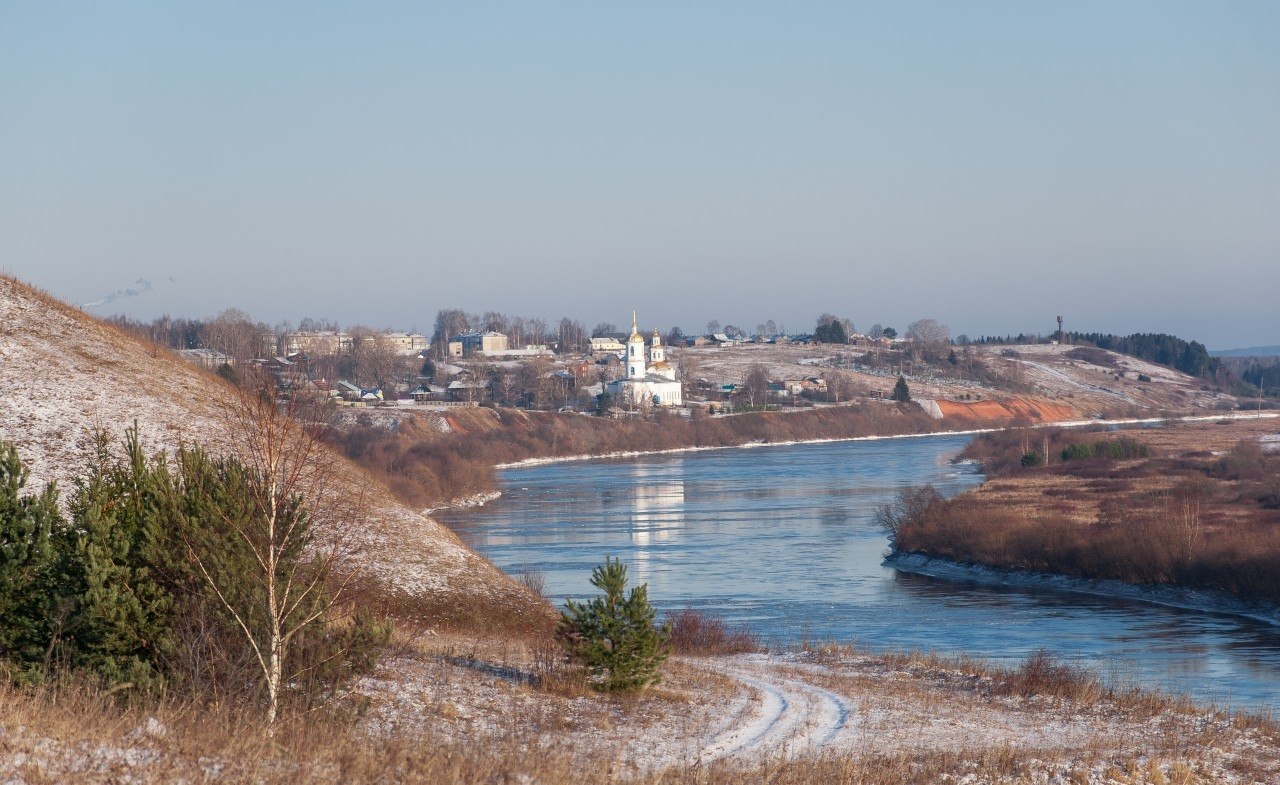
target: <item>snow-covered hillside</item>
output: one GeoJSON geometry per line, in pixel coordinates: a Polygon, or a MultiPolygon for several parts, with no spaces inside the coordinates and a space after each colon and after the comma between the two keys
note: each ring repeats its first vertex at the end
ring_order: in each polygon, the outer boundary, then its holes
{"type": "MultiPolygon", "coordinates": [[[[183,442],[197,442],[215,450],[229,443],[220,409],[233,397],[234,389],[214,375],[181,361],[171,352],[138,339],[17,281],[0,275],[0,439],[14,443],[31,471],[30,489],[56,480],[65,492],[88,458],[92,431],[103,428],[118,439],[135,420],[148,449],[171,449],[183,442]]],[[[512,611],[543,612],[529,593],[461,543],[453,533],[426,516],[403,506],[360,468],[344,461],[336,492],[361,495],[368,518],[352,527],[362,549],[363,569],[386,587],[410,594],[465,594],[473,601],[512,611]]]]}

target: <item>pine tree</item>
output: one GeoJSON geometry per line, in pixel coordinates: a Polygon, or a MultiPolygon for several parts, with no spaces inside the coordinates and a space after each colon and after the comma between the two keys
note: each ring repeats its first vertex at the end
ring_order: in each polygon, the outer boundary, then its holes
{"type": "Polygon", "coordinates": [[[900,375],[897,381],[892,394],[893,400],[900,403],[911,402],[911,397],[909,388],[904,376],[900,375]]]}
{"type": "Polygon", "coordinates": [[[58,510],[58,492],[52,482],[38,495],[22,494],[29,473],[11,444],[0,442],[0,658],[16,671],[13,675],[29,677],[39,672],[48,655],[60,614],[56,590],[57,572],[57,553],[55,538],[64,525],[58,510]]]}
{"type": "Polygon", "coordinates": [[[606,558],[605,564],[595,568],[590,582],[605,593],[583,604],[568,599],[557,632],[564,646],[575,659],[583,663],[598,689],[606,691],[625,690],[641,690],[660,681],[660,669],[668,655],[669,627],[655,627],[656,610],[648,604],[646,583],[635,587],[624,597],[627,582],[626,567],[617,560],[606,558]]]}
{"type": "Polygon", "coordinates": [[[157,512],[169,483],[169,471],[162,457],[147,460],[135,426],[126,433],[125,452],[121,460],[110,456],[106,434],[97,434],[97,459],[86,477],[79,479],[70,504],[75,524],[64,558],[63,567],[70,599],[74,601],[62,649],[72,665],[89,669],[110,682],[147,686],[159,685],[160,659],[171,650],[172,595],[153,573],[158,551],[157,533],[165,526],[157,512]]]}

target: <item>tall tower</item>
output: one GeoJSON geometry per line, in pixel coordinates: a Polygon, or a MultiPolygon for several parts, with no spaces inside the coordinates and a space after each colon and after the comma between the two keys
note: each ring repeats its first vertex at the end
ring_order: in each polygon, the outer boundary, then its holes
{"type": "Polygon", "coordinates": [[[1063,331],[1063,316],[1061,315],[1056,316],[1058,327],[1058,331],[1057,338],[1060,343],[1065,343],[1065,334],[1063,331]]]}
{"type": "Polygon", "coordinates": [[[638,329],[635,311],[633,311],[633,317],[632,332],[628,340],[626,353],[627,363],[627,378],[635,380],[644,379],[646,375],[646,366],[644,338],[638,333],[638,329]]]}
{"type": "Polygon", "coordinates": [[[665,351],[659,331],[656,327],[651,340],[650,357],[650,362],[656,365],[665,362],[665,351]]]}

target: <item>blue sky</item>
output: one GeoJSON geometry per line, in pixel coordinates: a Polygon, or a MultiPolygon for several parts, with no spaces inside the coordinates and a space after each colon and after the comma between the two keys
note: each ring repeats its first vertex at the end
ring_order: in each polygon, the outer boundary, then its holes
{"type": "Polygon", "coordinates": [[[1058,312],[1076,329],[1174,332],[1218,348],[1280,341],[1280,46],[1280,4],[1270,2],[888,3],[458,3],[114,3],[0,4],[0,268],[81,304],[148,279],[152,289],[99,308],[100,313],[207,315],[233,305],[269,322],[308,316],[426,330],[441,306],[622,323],[635,307],[647,324],[699,328],[712,318],[749,327],[768,319],[804,329],[824,310],[850,316],[859,327],[934,317],[969,335],[1051,329],[1058,312]]]}

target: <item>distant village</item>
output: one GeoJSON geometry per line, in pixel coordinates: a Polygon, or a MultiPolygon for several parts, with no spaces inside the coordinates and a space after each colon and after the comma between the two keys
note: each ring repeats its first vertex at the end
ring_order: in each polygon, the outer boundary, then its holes
{"type": "Polygon", "coordinates": [[[441,311],[434,335],[360,328],[340,329],[333,323],[307,320],[297,329],[271,329],[234,310],[208,321],[161,320],[148,324],[120,321],[121,325],[175,348],[182,357],[234,381],[253,369],[275,377],[282,396],[314,396],[352,407],[413,407],[498,406],[625,417],[665,410],[687,416],[846,403],[856,399],[886,399],[894,395],[896,378],[930,378],[937,373],[964,384],[949,332],[931,319],[913,323],[904,336],[879,324],[866,333],[857,332],[849,320],[823,313],[812,332],[784,332],[769,322],[751,332],[711,321],[706,331],[688,336],[681,329],[644,325],[639,313],[632,313],[629,331],[604,322],[590,332],[566,318],[552,330],[541,320],[509,319],[500,315],[470,316],[460,311],[441,311]],[[854,384],[848,371],[858,371],[860,379],[883,378],[883,384],[854,384]]]}

